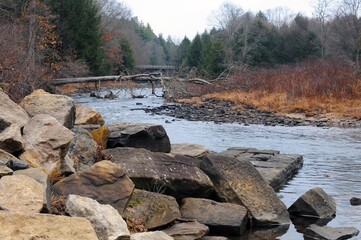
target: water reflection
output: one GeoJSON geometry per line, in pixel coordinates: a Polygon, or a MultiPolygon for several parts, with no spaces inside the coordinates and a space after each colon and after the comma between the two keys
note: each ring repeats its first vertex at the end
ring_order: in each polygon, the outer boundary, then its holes
{"type": "MultiPolygon", "coordinates": [[[[216,124],[208,122],[192,122],[175,119],[170,117],[147,114],[143,111],[132,111],[131,109],[159,106],[164,103],[163,99],[155,97],[149,97],[142,99],[133,99],[124,91],[117,100],[109,100],[89,98],[87,94],[72,96],[79,102],[85,103],[97,109],[104,117],[107,123],[118,122],[139,122],[161,124],[165,127],[172,143],[195,143],[202,144],[214,151],[221,152],[230,147],[254,147],[260,149],[277,149],[283,153],[300,154],[304,155],[304,166],[295,178],[282,188],[279,193],[288,207],[310,188],[321,187],[330,195],[335,198],[337,206],[337,217],[327,224],[330,226],[339,227],[355,227],[361,230],[361,208],[357,206],[351,206],[349,201],[351,197],[361,197],[361,129],[353,129],[331,128],[326,129],[314,127],[276,127],[256,125],[245,126],[238,124],[216,124]]],[[[283,239],[304,239],[292,224],[286,234],[276,238],[283,239]]],[[[142,94],[149,95],[143,90],[142,94]]]]}

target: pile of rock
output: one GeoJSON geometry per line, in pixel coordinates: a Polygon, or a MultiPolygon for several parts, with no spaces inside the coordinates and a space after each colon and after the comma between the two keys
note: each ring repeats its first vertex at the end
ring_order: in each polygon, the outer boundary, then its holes
{"type": "MultiPolygon", "coordinates": [[[[239,148],[232,148],[220,154],[211,153],[202,146],[185,144],[171,146],[167,133],[161,125],[120,123],[104,126],[104,120],[95,110],[75,104],[71,98],[47,93],[38,89],[22,101],[19,105],[12,102],[4,92],[0,91],[0,239],[161,239],[228,239],[224,237],[214,237],[210,235],[245,235],[251,227],[264,227],[259,231],[251,231],[261,239],[269,235],[280,236],[287,231],[290,221],[290,214],[329,217],[335,214],[335,204],[320,190],[308,197],[304,197],[288,209],[274,191],[292,177],[302,165],[302,157],[298,155],[286,155],[273,151],[239,148]],[[317,205],[304,204],[308,199],[317,205]]],[[[305,231],[310,237],[320,233],[317,226],[312,226],[305,231]]],[[[354,229],[352,233],[347,232],[346,236],[357,235],[358,231],[354,229]]],[[[329,233],[329,229],[323,228],[320,230],[329,233]]]]}

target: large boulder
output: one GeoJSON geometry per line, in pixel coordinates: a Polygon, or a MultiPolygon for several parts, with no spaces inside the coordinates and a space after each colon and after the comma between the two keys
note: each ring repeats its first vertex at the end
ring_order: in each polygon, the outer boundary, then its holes
{"type": "Polygon", "coordinates": [[[171,237],[165,233],[161,231],[157,231],[153,232],[146,232],[136,233],[131,235],[131,240],[173,240],[175,239],[171,237]]]}
{"type": "Polygon", "coordinates": [[[237,204],[225,203],[221,203],[206,199],[194,198],[187,198],[183,200],[183,204],[181,208],[181,212],[182,218],[187,219],[195,219],[199,222],[206,225],[210,228],[212,232],[216,232],[240,235],[244,232],[248,221],[248,212],[246,208],[237,204]]]}
{"type": "Polygon", "coordinates": [[[48,175],[43,171],[39,168],[30,168],[28,169],[15,171],[13,174],[14,176],[19,175],[24,175],[29,177],[35,180],[42,185],[42,187],[44,190],[43,201],[44,205],[42,211],[46,212],[50,212],[50,202],[51,194],[50,185],[50,181],[48,175]]]}
{"type": "Polygon", "coordinates": [[[215,186],[216,191],[221,199],[226,202],[239,204],[245,206],[251,214],[254,226],[263,226],[289,224],[290,220],[285,204],[282,202],[274,191],[262,177],[259,172],[255,169],[249,161],[245,160],[240,160],[235,158],[218,155],[208,155],[201,165],[201,169],[211,178],[215,186]]]}
{"type": "Polygon", "coordinates": [[[11,153],[19,151],[24,148],[24,141],[21,134],[21,128],[26,124],[29,119],[29,116],[26,111],[14,102],[4,93],[2,89],[0,89],[0,148],[6,151],[11,153]]]}
{"type": "Polygon", "coordinates": [[[163,152],[168,153],[171,151],[171,147],[169,138],[163,126],[161,125],[144,124],[132,123],[116,123],[114,124],[108,125],[110,132],[107,145],[108,148],[125,147],[143,148],[155,152],[163,152]]]}
{"type": "Polygon", "coordinates": [[[0,210],[14,211],[28,214],[35,213],[46,212],[48,208],[48,202],[45,198],[46,194],[46,190],[42,184],[35,180],[27,176],[23,175],[19,175],[15,176],[5,176],[0,179],[0,210]]]}
{"type": "Polygon", "coordinates": [[[197,167],[193,158],[179,155],[173,155],[162,153],[157,153],[149,151],[145,149],[129,148],[124,147],[122,148],[108,149],[102,152],[107,156],[112,156],[112,161],[122,167],[133,181],[137,188],[152,191],[161,191],[168,195],[175,196],[179,201],[185,197],[202,197],[207,198],[215,191],[212,183],[208,176],[197,167]]]}
{"type": "Polygon", "coordinates": [[[309,227],[309,229],[308,227],[304,233],[305,239],[318,239],[331,240],[335,240],[348,239],[358,235],[359,234],[359,230],[353,227],[338,227],[320,226],[314,224],[309,227]]]}
{"type": "Polygon", "coordinates": [[[68,155],[71,160],[76,171],[80,171],[85,169],[93,165],[96,161],[97,148],[98,146],[89,132],[78,126],[76,126],[71,130],[75,135],[69,146],[68,155]]]}
{"type": "Polygon", "coordinates": [[[65,240],[69,239],[76,240],[98,240],[96,234],[89,221],[84,218],[59,216],[46,214],[30,214],[32,215],[0,211],[0,239],[6,239],[10,240],[15,239],[52,239],[65,240]]]}
{"type": "Polygon", "coordinates": [[[49,174],[55,170],[63,161],[68,151],[69,145],[74,136],[72,132],[59,123],[55,118],[49,115],[41,114],[30,119],[30,120],[24,127],[23,131],[25,142],[25,151],[21,154],[19,158],[29,163],[33,167],[43,167],[45,171],[49,174]]]}
{"type": "Polygon", "coordinates": [[[142,219],[146,229],[152,229],[160,227],[170,223],[180,217],[179,206],[174,197],[164,195],[159,193],[155,193],[142,190],[135,189],[127,206],[124,212],[123,216],[128,219],[142,219]]]}
{"type": "Polygon", "coordinates": [[[179,223],[174,225],[167,229],[163,230],[164,232],[172,237],[176,240],[194,240],[199,239],[208,234],[209,230],[209,229],[206,225],[196,222],[185,222],[183,223],[179,223]]]}
{"type": "Polygon", "coordinates": [[[75,106],[76,110],[76,114],[75,125],[87,125],[92,124],[99,125],[103,125],[105,122],[101,114],[94,109],[88,106],[81,104],[76,104],[75,106]]]}
{"type": "Polygon", "coordinates": [[[309,190],[305,193],[299,198],[290,206],[288,210],[291,215],[295,215],[311,217],[322,218],[327,218],[334,217],[336,213],[336,203],[334,199],[330,196],[321,188],[317,187],[309,190]]]}
{"type": "Polygon", "coordinates": [[[101,205],[96,201],[92,199],[75,195],[69,195],[66,204],[66,211],[70,216],[75,217],[83,217],[89,220],[97,234],[99,240],[103,240],[130,239],[130,233],[127,227],[126,223],[120,215],[118,211],[109,205],[101,205]]]}
{"type": "Polygon", "coordinates": [[[57,95],[48,93],[42,89],[38,89],[33,92],[29,95],[24,98],[20,104],[29,114],[32,117],[39,114],[47,114],[52,116],[58,120],[62,125],[70,129],[74,126],[75,118],[75,106],[74,101],[72,98],[62,95],[57,95]]]}
{"type": "Polygon", "coordinates": [[[134,189],[134,184],[126,175],[124,170],[114,163],[107,161],[101,161],[82,171],[69,176],[59,181],[52,187],[55,194],[67,196],[70,194],[74,194],[91,198],[102,204],[109,204],[115,208],[121,215],[134,189]]]}

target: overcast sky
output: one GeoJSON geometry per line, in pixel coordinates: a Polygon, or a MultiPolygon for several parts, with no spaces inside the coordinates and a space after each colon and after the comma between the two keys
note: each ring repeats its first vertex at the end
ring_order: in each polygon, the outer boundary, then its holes
{"type": "MultiPolygon", "coordinates": [[[[202,33],[207,28],[211,26],[209,19],[213,12],[218,9],[225,0],[118,0],[125,3],[132,11],[134,16],[136,16],[145,23],[149,23],[156,34],[162,33],[164,37],[170,36],[175,39],[180,40],[186,36],[191,39],[198,33],[202,33]]],[[[261,10],[273,9],[277,7],[286,7],[295,13],[300,12],[308,16],[312,16],[313,6],[317,0],[231,0],[227,2],[233,3],[245,10],[249,10],[253,12],[257,12],[261,10]]]]}

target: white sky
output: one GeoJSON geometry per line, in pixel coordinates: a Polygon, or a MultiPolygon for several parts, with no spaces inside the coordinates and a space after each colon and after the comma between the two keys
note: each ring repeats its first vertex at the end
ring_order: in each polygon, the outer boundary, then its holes
{"type": "MultiPolygon", "coordinates": [[[[155,33],[158,34],[162,33],[165,38],[170,35],[174,39],[181,40],[186,36],[191,39],[198,33],[203,33],[206,28],[210,28],[211,24],[209,20],[213,12],[218,9],[225,0],[117,0],[126,4],[132,11],[134,16],[136,16],[145,23],[149,23],[155,33]]],[[[273,9],[277,7],[286,7],[296,13],[300,12],[308,16],[312,16],[313,7],[317,0],[232,0],[227,0],[247,11],[257,12],[261,10],[273,9]]]]}

